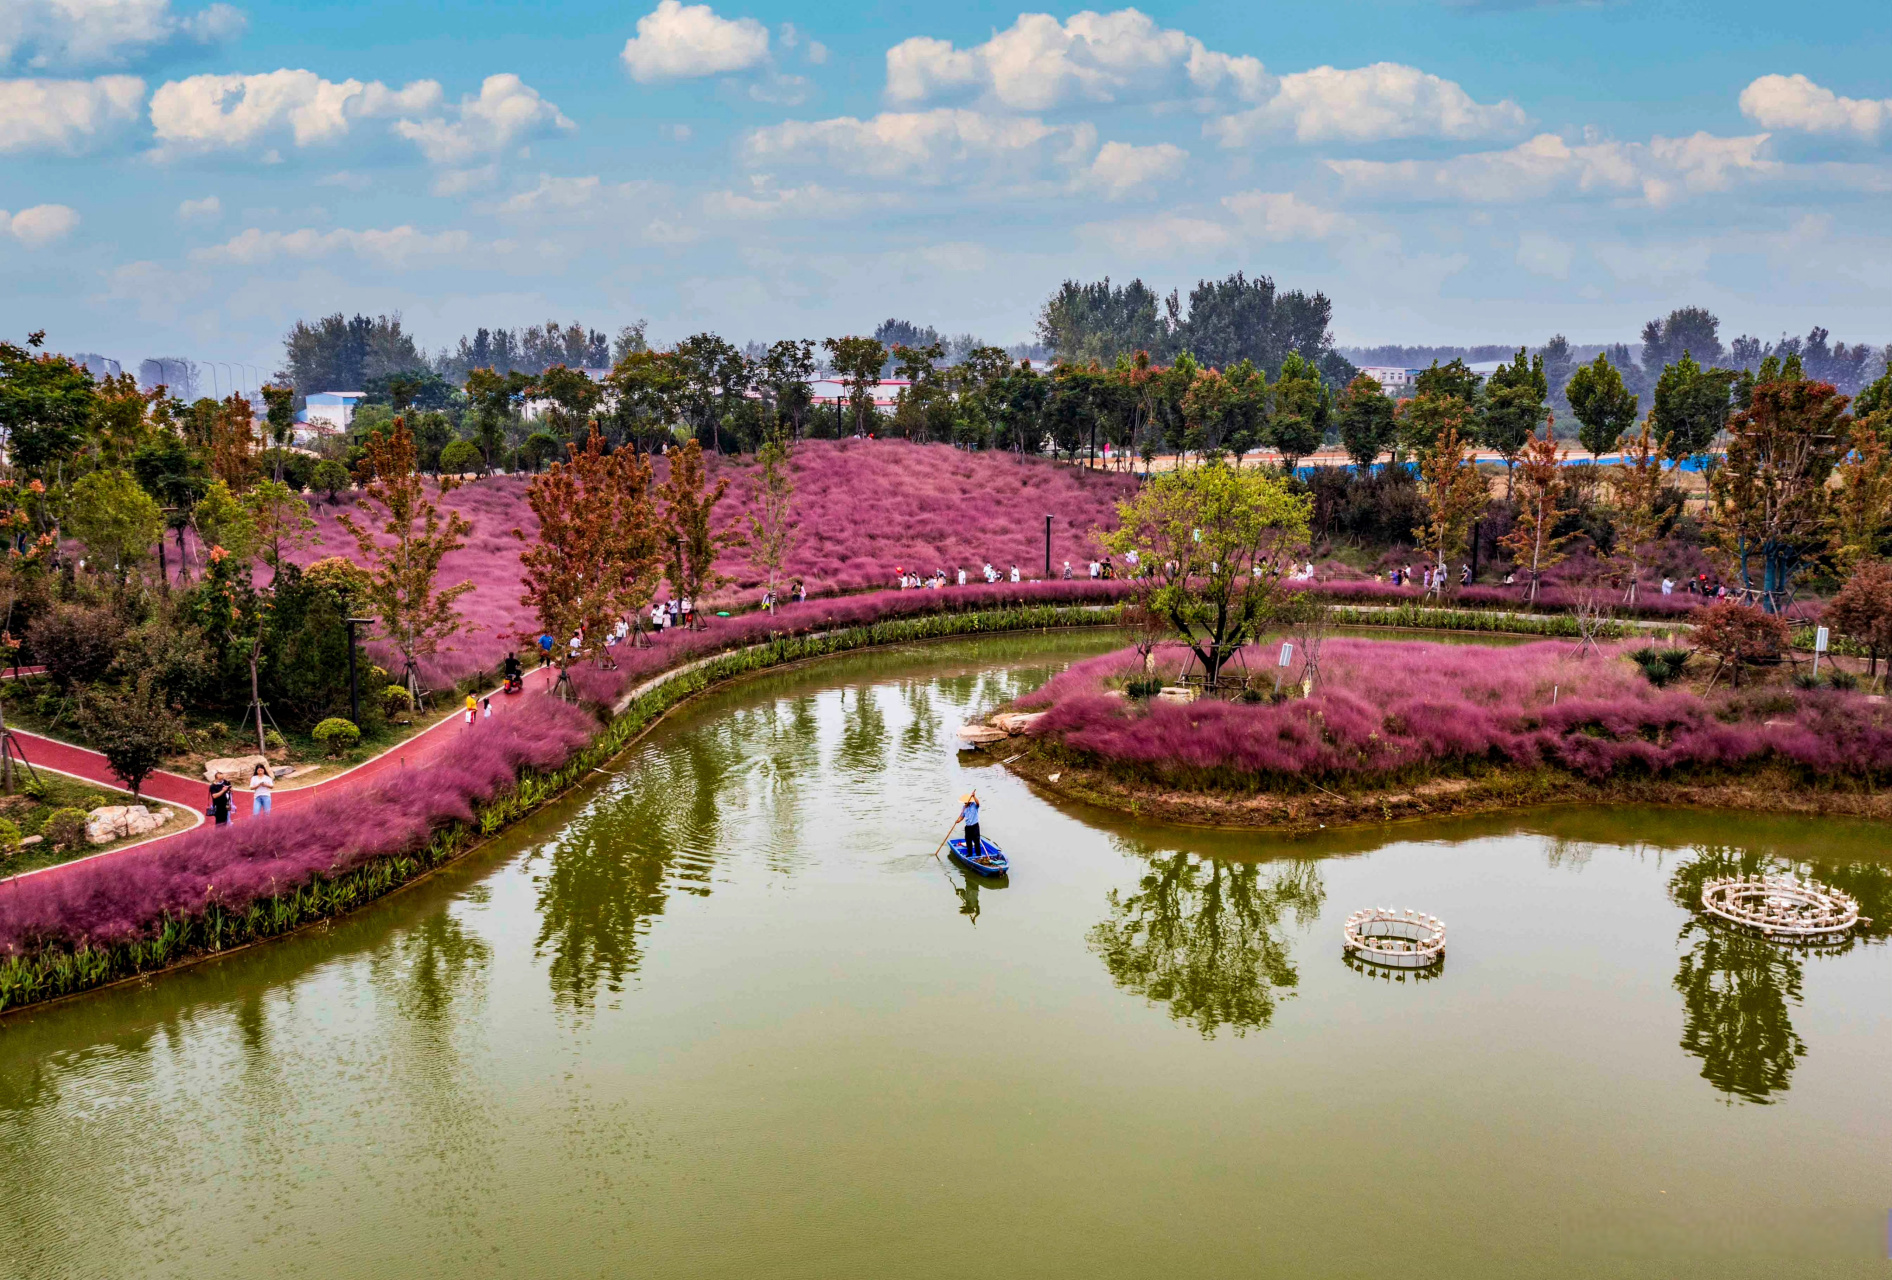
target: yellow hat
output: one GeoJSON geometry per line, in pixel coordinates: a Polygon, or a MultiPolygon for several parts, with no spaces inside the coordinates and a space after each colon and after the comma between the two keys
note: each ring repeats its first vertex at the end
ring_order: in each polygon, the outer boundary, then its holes
{"type": "Polygon", "coordinates": [[[976,797],[976,792],[970,792],[962,796],[962,803],[969,803],[974,801],[976,797]]]}

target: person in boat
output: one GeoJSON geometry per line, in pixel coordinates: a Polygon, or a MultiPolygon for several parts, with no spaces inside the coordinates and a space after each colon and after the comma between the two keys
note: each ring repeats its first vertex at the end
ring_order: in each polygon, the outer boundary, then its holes
{"type": "Polygon", "coordinates": [[[985,854],[980,833],[980,806],[975,790],[962,797],[962,809],[959,816],[964,825],[964,845],[968,857],[984,859],[985,854]]]}

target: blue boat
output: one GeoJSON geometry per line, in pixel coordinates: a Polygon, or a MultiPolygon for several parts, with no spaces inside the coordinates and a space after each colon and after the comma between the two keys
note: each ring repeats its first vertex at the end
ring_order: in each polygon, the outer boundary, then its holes
{"type": "Polygon", "coordinates": [[[998,846],[989,840],[981,838],[982,853],[973,856],[967,853],[965,841],[961,838],[953,838],[947,842],[953,858],[976,874],[986,877],[999,877],[1007,874],[1009,870],[1009,861],[998,846]]]}

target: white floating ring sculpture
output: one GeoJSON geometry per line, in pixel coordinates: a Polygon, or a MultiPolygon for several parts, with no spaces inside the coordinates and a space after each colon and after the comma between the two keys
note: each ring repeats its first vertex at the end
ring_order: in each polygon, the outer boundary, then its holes
{"type": "Polygon", "coordinates": [[[1711,916],[1776,941],[1820,945],[1843,941],[1862,921],[1857,900],[1842,891],[1811,881],[1787,875],[1725,877],[1705,882],[1702,894],[1702,908],[1711,916]]]}
{"type": "Polygon", "coordinates": [[[1343,931],[1343,951],[1363,961],[1390,968],[1415,969],[1428,967],[1443,960],[1447,930],[1443,922],[1422,912],[1376,907],[1355,912],[1346,919],[1343,931]]]}

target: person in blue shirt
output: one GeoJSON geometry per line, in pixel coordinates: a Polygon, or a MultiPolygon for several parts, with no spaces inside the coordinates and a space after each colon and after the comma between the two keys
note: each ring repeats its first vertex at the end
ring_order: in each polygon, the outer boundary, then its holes
{"type": "Polygon", "coordinates": [[[975,791],[962,796],[962,809],[959,817],[964,824],[964,842],[968,857],[981,857],[984,852],[980,834],[980,805],[975,791]]]}
{"type": "Polygon", "coordinates": [[[554,643],[553,638],[548,632],[539,637],[538,644],[541,654],[541,666],[549,664],[554,643]]]}

